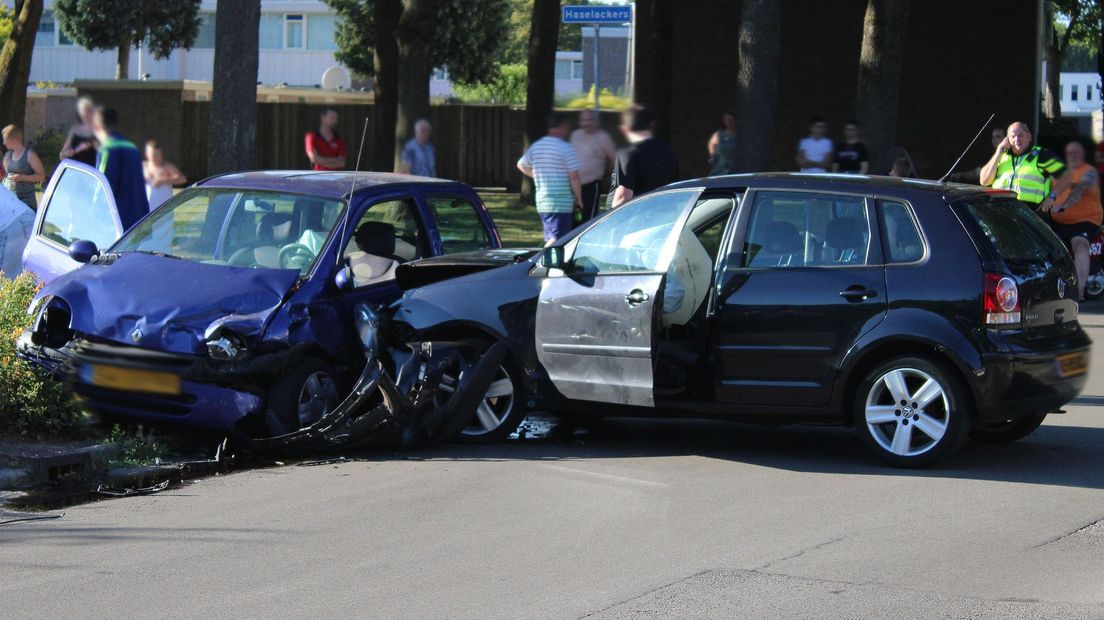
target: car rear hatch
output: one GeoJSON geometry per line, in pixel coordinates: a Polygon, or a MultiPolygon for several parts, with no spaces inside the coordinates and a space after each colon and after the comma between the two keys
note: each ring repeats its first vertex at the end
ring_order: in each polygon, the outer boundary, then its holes
{"type": "Polygon", "coordinates": [[[973,238],[978,249],[986,275],[986,296],[990,295],[1003,278],[1008,277],[1015,283],[1014,291],[1018,302],[1013,309],[1010,296],[1003,298],[1010,306],[996,309],[1002,318],[996,321],[982,317],[987,326],[1001,330],[1010,342],[1038,350],[1060,347],[1071,337],[1082,333],[1078,324],[1077,283],[1073,261],[1063,243],[1039,217],[1026,205],[1007,192],[975,195],[955,201],[955,209],[973,238]]]}

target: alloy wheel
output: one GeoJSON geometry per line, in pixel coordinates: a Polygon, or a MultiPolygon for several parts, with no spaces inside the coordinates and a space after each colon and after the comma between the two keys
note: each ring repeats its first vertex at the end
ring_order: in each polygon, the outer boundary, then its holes
{"type": "Polygon", "coordinates": [[[319,420],[334,407],[337,394],[337,387],[333,378],[326,372],[318,371],[309,375],[301,387],[298,403],[298,416],[300,428],[306,428],[319,420]]]}
{"type": "Polygon", "coordinates": [[[952,412],[947,391],[936,379],[926,372],[913,368],[895,368],[887,372],[874,382],[869,391],[865,403],[865,419],[870,435],[879,447],[892,454],[903,457],[913,457],[926,453],[939,444],[946,435],[952,412]]]}
{"type": "MultiPolygon", "coordinates": [[[[462,435],[475,437],[494,432],[505,423],[514,409],[515,397],[513,382],[506,368],[500,366],[493,380],[478,407],[472,420],[462,431],[462,435]]],[[[444,375],[440,387],[441,392],[450,394],[455,390],[456,378],[450,375],[444,375]]]]}

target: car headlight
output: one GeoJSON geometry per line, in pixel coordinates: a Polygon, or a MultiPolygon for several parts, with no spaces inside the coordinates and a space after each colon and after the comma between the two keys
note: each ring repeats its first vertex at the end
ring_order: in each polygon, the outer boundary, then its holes
{"type": "Polygon", "coordinates": [[[222,331],[207,339],[206,346],[208,357],[213,360],[223,362],[234,361],[242,358],[246,353],[246,348],[243,340],[237,335],[231,332],[222,331]]]}
{"type": "Polygon", "coordinates": [[[356,328],[360,339],[368,357],[376,357],[378,346],[379,318],[378,313],[375,309],[366,304],[357,304],[354,309],[356,328]]]}
{"type": "Polygon", "coordinates": [[[47,295],[31,304],[27,312],[35,315],[31,330],[31,342],[40,346],[44,345],[55,349],[60,348],[73,339],[73,333],[71,329],[71,312],[67,303],[62,299],[47,295]]]}

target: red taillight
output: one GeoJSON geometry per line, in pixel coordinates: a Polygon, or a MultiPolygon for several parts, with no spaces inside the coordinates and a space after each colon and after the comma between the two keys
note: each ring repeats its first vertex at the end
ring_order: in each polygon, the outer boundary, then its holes
{"type": "Polygon", "coordinates": [[[1003,274],[986,272],[985,276],[984,309],[984,324],[989,325],[1008,325],[1021,323],[1021,309],[1017,285],[1013,279],[1003,274]]]}

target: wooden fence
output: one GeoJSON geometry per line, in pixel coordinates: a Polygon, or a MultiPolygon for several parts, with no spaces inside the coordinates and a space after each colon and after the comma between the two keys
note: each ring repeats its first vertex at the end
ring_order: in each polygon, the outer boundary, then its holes
{"type": "MultiPolygon", "coordinates": [[[[432,107],[429,119],[433,126],[433,140],[436,151],[438,176],[460,180],[478,187],[504,187],[515,191],[520,185],[521,177],[515,166],[524,146],[524,109],[503,106],[446,104],[432,107]]],[[[306,169],[310,166],[304,150],[304,135],[316,127],[322,105],[258,102],[256,138],[258,169],[306,169]]],[[[206,154],[209,142],[219,137],[207,135],[209,101],[183,101],[181,146],[178,164],[190,179],[203,179],[207,174],[206,154]]],[[[324,106],[336,108],[339,115],[339,130],[350,151],[346,166],[352,170],[356,159],[355,154],[366,119],[368,123],[366,149],[373,144],[372,104],[339,104],[324,106]]],[[[617,125],[617,113],[603,113],[603,125],[610,129],[617,125]]],[[[372,159],[365,152],[363,162],[372,159]]]]}

